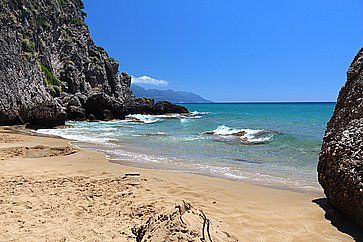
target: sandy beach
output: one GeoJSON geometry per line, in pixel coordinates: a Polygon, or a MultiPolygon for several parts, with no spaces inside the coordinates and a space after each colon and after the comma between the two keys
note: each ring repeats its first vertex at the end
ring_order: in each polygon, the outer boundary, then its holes
{"type": "Polygon", "coordinates": [[[167,171],[150,170],[119,165],[110,162],[100,153],[79,149],[71,145],[69,141],[61,138],[43,137],[22,133],[3,127],[0,132],[0,241],[188,241],[211,241],[349,241],[361,239],[358,231],[344,224],[332,209],[327,206],[323,196],[319,196],[269,188],[210,177],[167,171]]]}

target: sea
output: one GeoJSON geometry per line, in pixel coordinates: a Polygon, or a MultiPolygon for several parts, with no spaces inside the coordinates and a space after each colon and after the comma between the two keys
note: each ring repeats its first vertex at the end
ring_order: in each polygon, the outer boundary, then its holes
{"type": "Polygon", "coordinates": [[[182,104],[190,110],[191,114],[155,115],[130,115],[124,120],[118,120],[103,122],[67,122],[66,128],[52,129],[39,129],[37,133],[59,136],[70,140],[79,147],[98,151],[104,153],[110,161],[121,164],[147,168],[185,172],[228,179],[271,187],[315,194],[322,192],[317,180],[317,165],[326,125],[333,112],[335,103],[215,103],[211,104],[182,104]]]}

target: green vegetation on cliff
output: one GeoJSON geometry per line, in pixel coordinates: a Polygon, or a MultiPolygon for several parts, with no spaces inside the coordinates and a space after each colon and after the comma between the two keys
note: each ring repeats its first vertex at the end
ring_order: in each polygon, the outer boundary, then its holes
{"type": "Polygon", "coordinates": [[[60,86],[61,84],[60,80],[54,76],[54,75],[46,66],[39,62],[38,61],[38,66],[39,68],[42,72],[45,78],[47,84],[51,89],[54,86],[60,86]]]}

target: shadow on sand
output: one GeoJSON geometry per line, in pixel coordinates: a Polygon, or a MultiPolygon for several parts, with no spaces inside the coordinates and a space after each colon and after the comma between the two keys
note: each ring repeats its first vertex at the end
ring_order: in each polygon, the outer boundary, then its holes
{"type": "Polygon", "coordinates": [[[329,203],[327,199],[325,198],[320,198],[318,199],[314,199],[312,202],[320,206],[325,212],[325,218],[330,221],[332,225],[338,229],[341,232],[348,234],[353,237],[356,241],[363,241],[363,229],[362,229],[357,226],[348,218],[337,210],[331,205],[329,203]]]}

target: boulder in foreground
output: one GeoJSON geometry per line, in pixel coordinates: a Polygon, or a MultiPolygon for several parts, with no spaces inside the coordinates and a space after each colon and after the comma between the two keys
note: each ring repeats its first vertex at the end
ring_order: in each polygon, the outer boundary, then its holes
{"type": "Polygon", "coordinates": [[[363,128],[363,49],[361,49],[353,61],[347,73],[347,82],[340,92],[334,113],[328,124],[323,143],[318,166],[319,181],[330,203],[346,215],[358,225],[363,227],[363,128]]]}

